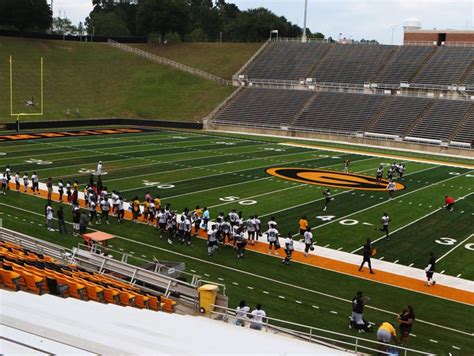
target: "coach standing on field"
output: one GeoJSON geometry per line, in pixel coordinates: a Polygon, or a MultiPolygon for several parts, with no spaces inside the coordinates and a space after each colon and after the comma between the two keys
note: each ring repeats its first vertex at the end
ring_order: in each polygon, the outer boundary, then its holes
{"type": "Polygon", "coordinates": [[[367,261],[369,268],[369,270],[371,274],[376,274],[374,273],[371,267],[371,256],[372,252],[371,241],[370,239],[367,239],[367,241],[363,248],[363,260],[358,271],[361,272],[364,265],[367,261]]]}

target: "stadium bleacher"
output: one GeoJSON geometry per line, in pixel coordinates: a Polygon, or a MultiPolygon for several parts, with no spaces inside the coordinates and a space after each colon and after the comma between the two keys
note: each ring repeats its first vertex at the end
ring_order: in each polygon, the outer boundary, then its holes
{"type": "Polygon", "coordinates": [[[382,84],[398,84],[402,82],[407,82],[420,84],[447,85],[462,83],[473,83],[473,76],[472,72],[463,78],[473,62],[474,54],[474,48],[466,47],[405,46],[352,44],[302,43],[296,42],[273,42],[248,66],[243,74],[252,79],[299,80],[306,78],[314,78],[317,82],[334,83],[363,84],[369,82],[376,82],[382,84]]]}
{"type": "Polygon", "coordinates": [[[296,119],[293,125],[296,128],[302,128],[311,129],[319,131],[340,132],[358,132],[363,131],[370,121],[370,120],[382,107],[388,96],[378,95],[370,95],[347,93],[320,92],[313,98],[311,102],[296,119]]]}
{"type": "Polygon", "coordinates": [[[436,47],[418,46],[400,46],[392,57],[387,62],[384,68],[380,72],[374,81],[376,82],[388,84],[398,84],[402,82],[409,82],[411,78],[415,75],[417,70],[432,52],[436,51],[436,47]]]}
{"type": "MultiPolygon", "coordinates": [[[[244,73],[239,73],[247,76],[248,82],[262,87],[258,88],[247,87],[221,109],[213,118],[214,123],[275,128],[285,126],[294,131],[300,130],[350,135],[362,132],[371,138],[399,139],[434,144],[451,141],[472,144],[472,118],[467,116],[472,105],[469,100],[470,85],[474,86],[474,47],[401,46],[354,44],[303,43],[295,41],[271,42],[255,60],[247,66],[244,73]],[[467,92],[458,92],[451,84],[467,84],[467,92]],[[272,85],[271,80],[299,81],[272,85]],[[282,90],[280,84],[285,84],[288,88],[282,90]]],[[[457,147],[468,147],[458,143],[457,147]]]]}
{"type": "Polygon", "coordinates": [[[463,125],[460,129],[455,136],[453,140],[459,142],[470,143],[474,142],[474,111],[471,105],[471,111],[463,125]]]}
{"type": "Polygon", "coordinates": [[[27,290],[40,295],[44,293],[103,303],[108,303],[158,311],[160,310],[172,312],[176,302],[163,296],[150,294],[143,291],[138,286],[133,286],[117,278],[100,273],[89,272],[72,264],[65,265],[49,256],[33,252],[13,243],[6,241],[0,241],[0,281],[5,287],[15,291],[27,290]]]}
{"type": "Polygon", "coordinates": [[[216,122],[227,123],[235,123],[235,122],[254,125],[260,125],[280,127],[280,125],[287,125],[300,108],[314,93],[306,91],[275,89],[256,89],[245,89],[220,112],[215,119],[216,122]]]}
{"type": "Polygon", "coordinates": [[[447,141],[450,136],[464,117],[472,104],[466,101],[461,101],[445,100],[439,99],[434,103],[417,124],[413,128],[409,134],[409,136],[447,141]]]}
{"type": "Polygon", "coordinates": [[[460,83],[462,77],[473,61],[474,55],[474,48],[466,47],[439,47],[436,52],[428,61],[424,67],[413,80],[413,82],[423,84],[448,85],[460,83]]]}
{"type": "Polygon", "coordinates": [[[396,47],[392,46],[378,45],[358,45],[333,45],[333,47],[325,57],[321,64],[318,66],[314,72],[309,74],[309,77],[315,78],[317,82],[348,83],[361,84],[372,81],[371,80],[385,61],[396,47]]]}
{"type": "Polygon", "coordinates": [[[250,78],[270,79],[281,80],[299,80],[307,77],[313,66],[318,63],[325,54],[330,48],[330,44],[292,42],[282,43],[273,42],[269,44],[267,48],[262,55],[258,56],[255,60],[247,69],[245,74],[250,78]]]}
{"type": "Polygon", "coordinates": [[[395,97],[384,112],[368,130],[368,131],[376,133],[390,134],[402,136],[421,113],[432,101],[431,99],[412,97],[403,97],[395,97]]]}

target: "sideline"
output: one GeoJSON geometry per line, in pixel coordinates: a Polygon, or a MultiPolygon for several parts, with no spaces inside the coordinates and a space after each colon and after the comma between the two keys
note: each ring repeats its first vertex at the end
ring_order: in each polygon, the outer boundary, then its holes
{"type": "MultiPolygon", "coordinates": [[[[360,256],[348,253],[320,247],[307,257],[301,251],[302,247],[300,246],[295,248],[293,255],[293,261],[332,271],[375,282],[401,288],[412,291],[468,305],[474,305],[474,295],[472,286],[472,282],[459,278],[443,275],[441,281],[439,278],[435,288],[427,288],[424,283],[425,279],[423,271],[416,268],[399,265],[384,261],[374,260],[374,269],[378,272],[372,276],[358,271],[358,266],[360,262],[360,256]]],[[[265,242],[257,242],[254,246],[248,245],[247,250],[264,254],[268,254],[268,244],[265,242]]],[[[44,184],[40,184],[40,197],[47,198],[47,192],[44,184]]],[[[131,211],[125,209],[125,218],[129,220],[132,216],[131,211]]],[[[283,260],[284,256],[283,249],[279,249],[277,257],[283,260]]],[[[206,239],[206,233],[201,230],[199,236],[202,239],[206,239]]],[[[81,208],[85,206],[83,196],[79,200],[81,208]]],[[[52,199],[58,200],[58,194],[54,191],[52,199]]],[[[1,202],[0,205],[4,205],[13,208],[24,210],[1,202]]],[[[12,181],[9,186],[14,189],[14,184],[12,181]]],[[[295,242],[295,246],[301,245],[299,242],[295,242]]],[[[153,248],[153,245],[143,244],[153,248]]],[[[143,221],[141,216],[138,221],[143,221]]],[[[129,241],[134,241],[129,239],[123,238],[129,241]]],[[[19,192],[22,192],[22,185],[19,192]]]]}
{"type": "MultiPolygon", "coordinates": [[[[199,258],[163,248],[158,246],[152,245],[120,236],[115,234],[116,237],[125,241],[132,242],[144,246],[152,248],[176,255],[181,257],[191,259],[206,264],[236,272],[282,285],[296,289],[330,298],[347,303],[352,303],[351,300],[340,297],[330,294],[292,284],[257,274],[216,263],[208,260],[204,260],[199,258]]],[[[417,319],[418,322],[468,336],[474,336],[474,333],[467,332],[427,321],[421,319],[417,319]]],[[[6,206],[11,208],[29,213],[35,215],[43,217],[43,214],[42,214],[18,207],[3,203],[0,203],[0,205],[6,206]]],[[[397,315],[397,313],[387,310],[369,305],[367,305],[366,308],[392,315],[397,315]]],[[[92,228],[89,229],[93,231],[99,231],[99,230],[92,228]]],[[[71,221],[66,224],[72,225],[71,221]]]]}

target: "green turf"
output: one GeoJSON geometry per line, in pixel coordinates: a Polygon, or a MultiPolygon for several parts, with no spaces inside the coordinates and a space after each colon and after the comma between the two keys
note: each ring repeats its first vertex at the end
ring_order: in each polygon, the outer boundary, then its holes
{"type": "MultiPolygon", "coordinates": [[[[322,212],[322,187],[306,185],[269,176],[264,172],[267,167],[289,166],[306,168],[314,166],[341,171],[343,159],[351,158],[351,171],[372,175],[379,164],[391,162],[384,158],[283,146],[268,139],[204,135],[194,132],[158,131],[149,133],[75,138],[47,139],[1,144],[0,167],[10,164],[13,169],[37,171],[43,181],[49,176],[85,182],[100,158],[104,161],[104,180],[109,189],[121,189],[127,198],[139,195],[141,199],[146,191],[157,194],[179,211],[186,206],[192,208],[197,204],[211,206],[211,217],[234,208],[242,211],[245,217],[258,212],[264,224],[274,214],[281,232],[297,232],[297,220],[305,213],[309,218],[318,244],[350,252],[357,249],[366,238],[378,239],[382,235],[373,228],[379,226],[382,213],[387,210],[392,217],[390,242],[383,239],[377,242],[378,257],[423,268],[427,261],[427,252],[432,250],[440,257],[472,234],[473,196],[458,202],[454,211],[437,211],[446,193],[459,198],[472,192],[472,172],[466,169],[407,162],[407,173],[403,179],[406,189],[398,192],[395,199],[390,202],[386,193],[352,191],[333,189],[335,199],[326,212],[322,212]],[[441,245],[434,240],[444,236],[457,239],[455,245],[441,245]],[[52,163],[46,165],[24,162],[32,157],[52,163]],[[169,189],[156,188],[161,184],[173,184],[169,189]],[[236,200],[228,202],[228,196],[236,200]]],[[[271,316],[347,333],[346,321],[350,306],[347,302],[359,288],[372,297],[372,306],[396,313],[407,303],[414,304],[418,319],[472,333],[474,329],[474,321],[465,318],[473,310],[468,306],[295,263],[286,268],[274,257],[249,253],[243,261],[237,261],[231,248],[222,248],[212,260],[208,259],[204,241],[194,241],[192,246],[170,245],[159,239],[154,228],[128,223],[119,227],[112,218],[112,225],[100,225],[99,229],[121,236],[112,243],[115,250],[133,251],[135,255],[185,262],[188,271],[194,270],[206,279],[225,284],[233,306],[244,296],[251,305],[260,301],[271,316]],[[340,301],[331,296],[345,299],[340,301]]],[[[9,191],[6,197],[0,195],[0,211],[4,226],[68,246],[74,246],[78,240],[45,231],[43,214],[44,200],[9,191]]],[[[410,346],[437,353],[453,352],[453,346],[461,347],[463,355],[473,349],[472,337],[417,321],[410,346]],[[435,345],[430,339],[439,340],[435,345]]],[[[464,242],[440,261],[437,271],[472,279],[474,268],[468,262],[473,252],[463,247],[473,239],[464,242]]],[[[393,315],[370,308],[366,315],[373,322],[393,321],[393,315]]]]}
{"type": "Polygon", "coordinates": [[[0,68],[0,123],[15,121],[10,116],[8,55],[13,55],[14,101],[14,112],[38,112],[40,107],[28,108],[24,102],[34,96],[36,102],[40,101],[39,59],[44,56],[44,116],[29,116],[21,119],[26,120],[72,119],[76,108],[80,109],[80,118],[126,117],[192,121],[200,120],[230,94],[234,89],[153,63],[145,59],[108,46],[102,43],[82,43],[0,37],[0,50],[2,57],[0,68]],[[71,115],[65,115],[68,108],[71,115]]]}
{"type": "Polygon", "coordinates": [[[183,43],[181,44],[168,44],[164,45],[152,44],[137,44],[132,46],[143,50],[184,64],[230,80],[235,73],[242,67],[261,46],[261,43],[183,43]]]}

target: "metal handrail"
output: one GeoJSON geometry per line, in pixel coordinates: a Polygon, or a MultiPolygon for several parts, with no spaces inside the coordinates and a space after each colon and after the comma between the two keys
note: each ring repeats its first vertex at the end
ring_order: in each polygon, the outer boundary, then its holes
{"type": "MultiPolygon", "coordinates": [[[[285,320],[269,317],[265,317],[262,323],[266,330],[272,329],[290,334],[294,336],[303,337],[306,341],[317,342],[319,339],[354,347],[350,349],[357,352],[359,348],[362,349],[379,352],[385,354],[389,354],[388,352],[380,351],[369,346],[361,345],[362,342],[378,346],[387,346],[387,344],[377,341],[338,332],[302,324],[285,320]],[[335,336],[347,338],[353,342],[336,339],[335,336]],[[284,327],[272,324],[275,323],[286,325],[284,327]],[[319,334],[328,334],[331,336],[324,336],[319,334]],[[307,331],[296,330],[296,328],[302,329],[307,331]]],[[[223,306],[213,304],[211,307],[215,309],[210,311],[209,317],[212,318],[212,315],[221,316],[223,321],[228,322],[229,318],[238,319],[234,310],[223,306]]],[[[424,355],[432,355],[431,353],[427,353],[422,351],[404,347],[396,346],[397,351],[404,351],[404,356],[409,352],[424,355]]],[[[245,317],[245,321],[251,322],[251,319],[245,317]]],[[[331,347],[336,346],[325,343],[325,345],[331,347]]]]}
{"type": "Polygon", "coordinates": [[[161,57],[134,47],[129,46],[119,42],[109,39],[108,44],[121,49],[141,56],[151,60],[155,62],[173,67],[182,71],[190,73],[201,77],[210,80],[214,81],[222,85],[232,85],[232,81],[229,81],[212,74],[206,72],[183,64],[169,59],[164,57],[161,57]]]}

